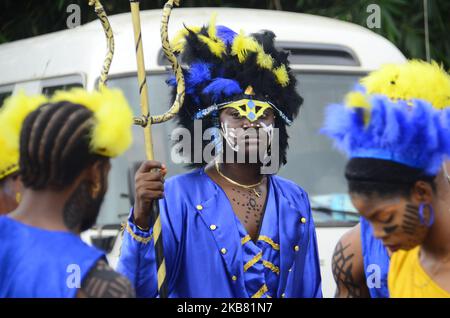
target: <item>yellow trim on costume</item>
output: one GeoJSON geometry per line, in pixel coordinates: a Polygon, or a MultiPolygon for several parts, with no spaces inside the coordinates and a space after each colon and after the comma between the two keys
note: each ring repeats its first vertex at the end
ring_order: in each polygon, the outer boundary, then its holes
{"type": "Polygon", "coordinates": [[[278,275],[280,274],[280,270],[279,267],[278,267],[272,263],[268,261],[264,260],[262,261],[264,266],[269,269],[273,272],[278,275]]]}
{"type": "Polygon", "coordinates": [[[136,234],[134,232],[128,223],[127,223],[126,227],[126,231],[131,235],[134,240],[140,243],[146,244],[150,242],[152,238],[153,235],[151,235],[148,237],[143,237],[136,234]]]}
{"type": "Polygon", "coordinates": [[[122,92],[117,89],[109,89],[105,87],[100,87],[98,91],[88,92],[84,89],[79,88],[75,88],[68,91],[57,91],[49,101],[54,103],[65,101],[81,105],[92,111],[96,122],[92,130],[91,146],[91,152],[108,157],[117,157],[126,151],[132,142],[132,135],[133,115],[130,107],[122,92]]]}
{"type": "Polygon", "coordinates": [[[252,298],[261,298],[268,290],[268,288],[265,283],[255,294],[250,297],[252,298]]]}
{"type": "Polygon", "coordinates": [[[244,265],[244,272],[245,272],[251,267],[259,261],[262,257],[262,252],[260,252],[256,255],[249,261],[244,265]]]}
{"type": "Polygon", "coordinates": [[[250,235],[247,235],[241,239],[241,245],[244,245],[251,240],[251,239],[250,235]]]}
{"type": "Polygon", "coordinates": [[[272,246],[273,249],[279,251],[280,249],[280,248],[279,244],[275,243],[272,239],[266,236],[259,236],[258,240],[261,241],[263,241],[267,243],[272,246]]]}
{"type": "Polygon", "coordinates": [[[269,103],[257,100],[249,99],[240,99],[242,100],[235,101],[225,105],[221,108],[233,108],[239,112],[240,116],[245,117],[249,119],[249,121],[253,122],[257,120],[262,116],[263,116],[265,111],[269,108],[273,108],[269,103]],[[256,110],[256,107],[260,107],[259,110],[256,110]],[[245,106],[245,110],[241,107],[245,106]]]}

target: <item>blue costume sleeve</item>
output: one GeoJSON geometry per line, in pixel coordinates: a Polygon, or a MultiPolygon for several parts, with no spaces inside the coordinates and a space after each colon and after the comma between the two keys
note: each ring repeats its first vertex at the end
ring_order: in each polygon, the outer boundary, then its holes
{"type": "Polygon", "coordinates": [[[322,298],[321,281],[320,265],[315,227],[307,193],[300,189],[302,194],[295,197],[296,199],[301,198],[305,198],[301,203],[297,201],[298,207],[306,210],[303,215],[305,216],[307,226],[302,238],[300,252],[296,257],[295,264],[301,270],[296,270],[293,279],[293,287],[292,294],[300,298],[322,298]]]}
{"type": "Polygon", "coordinates": [[[306,202],[308,210],[308,218],[309,220],[307,236],[308,241],[304,263],[303,285],[304,287],[303,293],[303,297],[308,298],[323,298],[321,287],[320,260],[319,260],[317,240],[314,221],[310,205],[309,196],[304,190],[303,192],[306,198],[306,202]]]}
{"type": "MultiPolygon", "coordinates": [[[[157,297],[157,268],[154,244],[152,236],[153,232],[151,228],[149,232],[141,231],[133,222],[133,208],[124,231],[121,251],[118,263],[117,270],[128,278],[133,284],[135,288],[137,297],[157,297]]],[[[182,226],[182,220],[181,216],[182,208],[178,202],[179,198],[178,195],[174,195],[172,200],[160,199],[160,212],[166,268],[166,273],[168,281],[169,295],[172,283],[176,276],[176,272],[180,238],[182,226]],[[170,218],[168,212],[170,210],[170,218]]],[[[170,192],[170,186],[166,188],[166,193],[170,192]]]]}
{"type": "Polygon", "coordinates": [[[322,298],[321,282],[320,265],[318,253],[318,249],[315,228],[312,218],[309,223],[309,228],[310,240],[307,248],[307,252],[305,257],[304,276],[303,275],[304,280],[303,283],[305,287],[304,293],[304,297],[311,298],[322,298]]]}
{"type": "Polygon", "coordinates": [[[133,209],[124,230],[120,255],[117,267],[117,271],[128,278],[135,288],[137,297],[156,297],[156,290],[154,282],[156,279],[156,266],[154,252],[154,245],[152,237],[152,229],[148,232],[139,230],[133,222],[133,209]]]}

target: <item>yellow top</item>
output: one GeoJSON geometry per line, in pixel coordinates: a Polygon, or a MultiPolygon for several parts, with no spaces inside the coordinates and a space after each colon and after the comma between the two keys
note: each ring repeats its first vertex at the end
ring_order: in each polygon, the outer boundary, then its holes
{"type": "Polygon", "coordinates": [[[391,298],[450,298],[450,293],[441,288],[424,270],[420,264],[419,257],[420,246],[419,246],[409,251],[405,251],[401,250],[393,254],[391,258],[388,280],[389,293],[391,298]]]}

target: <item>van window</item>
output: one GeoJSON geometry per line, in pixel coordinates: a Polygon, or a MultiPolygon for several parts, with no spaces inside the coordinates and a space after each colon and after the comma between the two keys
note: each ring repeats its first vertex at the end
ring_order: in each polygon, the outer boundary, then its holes
{"type": "MultiPolygon", "coordinates": [[[[323,121],[324,108],[330,103],[342,101],[345,93],[350,90],[362,74],[356,74],[316,73],[303,71],[296,73],[300,95],[305,99],[298,118],[288,130],[289,136],[288,164],[280,169],[279,175],[291,179],[308,192],[313,210],[316,226],[348,226],[357,222],[359,218],[351,204],[348,195],[344,175],[345,157],[334,149],[329,139],[318,133],[323,121]]],[[[143,131],[140,127],[133,127],[134,141],[130,150],[124,155],[112,161],[113,168],[110,175],[108,193],[98,220],[99,224],[118,223],[125,219],[130,208],[129,191],[129,184],[134,181],[129,176],[134,164],[145,159],[143,131]]],[[[179,174],[187,171],[183,164],[174,164],[171,159],[170,134],[176,124],[174,120],[165,123],[152,126],[155,158],[167,164],[169,176],[179,174]]],[[[164,73],[148,75],[147,80],[149,91],[150,110],[152,114],[161,114],[166,110],[169,104],[169,88],[164,81],[169,77],[164,73]]],[[[121,89],[132,106],[135,115],[141,115],[136,76],[110,77],[108,86],[121,89]]]]}
{"type": "Polygon", "coordinates": [[[40,85],[42,88],[42,94],[49,96],[53,95],[55,91],[60,90],[68,90],[72,88],[77,88],[75,87],[84,88],[84,77],[80,74],[72,74],[74,75],[69,75],[61,77],[50,78],[42,80],[40,85]]]}
{"type": "Polygon", "coordinates": [[[53,95],[55,91],[62,90],[69,90],[69,89],[77,87],[82,88],[83,86],[83,85],[79,83],[75,83],[73,84],[68,84],[51,86],[47,86],[42,88],[42,94],[49,96],[53,95]]]}
{"type": "Polygon", "coordinates": [[[7,98],[12,95],[14,89],[14,85],[6,85],[8,86],[4,86],[0,87],[0,107],[2,107],[5,100],[7,98]]]}

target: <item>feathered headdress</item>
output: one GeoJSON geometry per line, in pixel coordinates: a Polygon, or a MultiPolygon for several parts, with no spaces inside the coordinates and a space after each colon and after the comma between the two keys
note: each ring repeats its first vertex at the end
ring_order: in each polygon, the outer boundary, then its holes
{"type": "Polygon", "coordinates": [[[115,157],[120,155],[126,151],[132,142],[132,135],[133,115],[130,107],[126,99],[121,91],[116,89],[109,89],[105,87],[100,87],[99,91],[89,92],[83,89],[75,88],[69,91],[60,91],[55,93],[49,102],[60,102],[65,101],[84,106],[94,113],[95,124],[92,130],[91,145],[91,152],[108,157],[115,157]]]}
{"type": "Polygon", "coordinates": [[[28,97],[22,92],[15,96],[7,98],[2,108],[0,108],[0,180],[19,170],[19,145],[20,133],[22,125],[26,116],[36,109],[42,104],[46,102],[47,98],[43,95],[39,95],[28,97]]]}
{"type": "Polygon", "coordinates": [[[98,154],[108,157],[115,157],[125,152],[132,142],[132,133],[131,129],[133,121],[133,116],[128,103],[122,93],[118,90],[113,90],[103,87],[99,91],[89,92],[83,89],[78,88],[67,91],[57,91],[52,98],[48,98],[42,95],[30,96],[26,96],[23,92],[7,99],[4,105],[0,110],[0,179],[18,170],[19,166],[19,143],[21,127],[26,117],[40,106],[49,103],[55,103],[65,101],[81,105],[92,111],[94,116],[94,125],[92,129],[91,145],[90,146],[92,153],[98,154]]]}
{"type": "Polygon", "coordinates": [[[322,132],[332,138],[336,147],[344,152],[351,158],[371,158],[389,160],[422,170],[429,175],[436,175],[443,161],[450,153],[450,77],[436,62],[430,63],[413,60],[401,65],[387,65],[363,78],[353,91],[347,94],[344,103],[331,105],[327,108],[325,121],[322,132]]]}
{"type": "MultiPolygon", "coordinates": [[[[186,96],[184,104],[178,116],[180,124],[188,129],[192,129],[194,119],[202,119],[204,129],[214,126],[214,120],[218,115],[218,110],[227,107],[234,107],[251,121],[255,121],[266,107],[271,107],[277,116],[275,124],[280,130],[280,148],[281,162],[286,163],[287,134],[285,126],[290,124],[297,115],[303,100],[296,91],[296,80],[289,67],[288,53],[276,49],[274,45],[275,34],[269,30],[247,36],[242,30],[239,34],[224,26],[216,25],[216,19],[214,14],[208,26],[199,27],[187,26],[176,35],[172,42],[172,46],[182,61],[186,85],[186,96]]],[[[169,85],[176,87],[176,81],[174,76],[167,81],[169,85]]],[[[175,89],[172,96],[175,97],[175,89]]]]}

